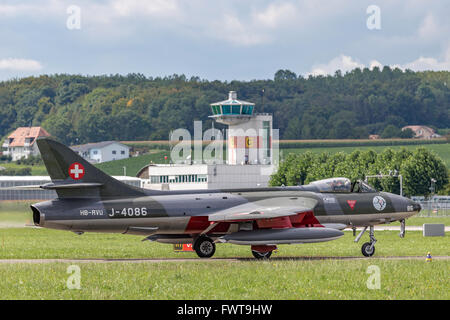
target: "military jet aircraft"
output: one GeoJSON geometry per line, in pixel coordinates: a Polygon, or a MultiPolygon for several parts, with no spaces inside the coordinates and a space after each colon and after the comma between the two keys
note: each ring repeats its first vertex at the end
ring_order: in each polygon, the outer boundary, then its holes
{"type": "Polygon", "coordinates": [[[104,232],[141,235],[147,240],[165,243],[193,243],[193,247],[200,258],[213,257],[218,241],[241,245],[249,245],[255,258],[268,258],[278,244],[290,244],[323,242],[340,238],[344,234],[342,230],[347,227],[364,227],[355,241],[359,240],[368,227],[370,231],[370,242],[364,243],[362,250],[363,256],[372,256],[375,251],[374,225],[401,220],[401,237],[405,232],[405,219],[420,211],[420,205],[407,198],[384,192],[378,192],[361,180],[353,184],[347,178],[333,178],[314,182],[305,186],[223,190],[158,191],[143,189],[127,185],[114,179],[95,167],[62,144],[48,138],[39,138],[37,144],[52,182],[38,187],[57,191],[57,199],[31,205],[34,224],[41,227],[73,231],[78,234],[86,232],[104,232]]]}

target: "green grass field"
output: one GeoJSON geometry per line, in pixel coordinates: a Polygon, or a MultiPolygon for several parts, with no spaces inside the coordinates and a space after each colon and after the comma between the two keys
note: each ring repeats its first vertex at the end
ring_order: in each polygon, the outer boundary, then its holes
{"type": "MultiPolygon", "coordinates": [[[[44,176],[48,175],[47,171],[44,165],[36,165],[32,166],[28,165],[18,165],[18,164],[14,162],[9,162],[11,163],[0,163],[0,166],[5,168],[8,169],[20,169],[30,167],[31,169],[31,174],[34,176],[44,176]]],[[[1,172],[0,170],[0,174],[1,176],[1,172]]]]}
{"type": "Polygon", "coordinates": [[[109,263],[75,262],[0,264],[0,298],[5,299],[234,299],[450,299],[450,261],[438,260],[435,256],[450,255],[447,238],[423,238],[420,232],[408,232],[407,237],[401,240],[395,232],[383,231],[376,234],[378,240],[376,257],[357,260],[344,259],[351,256],[361,257],[359,244],[354,244],[351,232],[347,232],[340,240],[319,244],[279,246],[278,252],[273,255],[273,259],[266,261],[247,260],[231,261],[219,259],[234,257],[251,258],[249,247],[219,243],[215,257],[212,261],[204,262],[193,253],[181,253],[173,252],[171,245],[145,242],[141,241],[142,237],[113,234],[86,234],[79,236],[69,232],[29,228],[0,229],[0,259],[40,259],[57,258],[78,259],[101,258],[195,258],[195,261],[145,262],[115,262],[109,263]],[[66,287],[66,282],[70,274],[66,272],[69,265],[78,265],[81,273],[81,290],[71,290],[66,287]],[[380,289],[368,289],[366,284],[370,275],[368,271],[369,266],[377,266],[380,271],[380,289]],[[418,260],[383,260],[382,256],[406,256],[423,256],[418,260]],[[435,258],[431,263],[425,262],[425,255],[430,250],[435,258]],[[323,260],[319,257],[343,257],[323,260]]]}
{"type": "Polygon", "coordinates": [[[371,299],[450,299],[448,261],[435,261],[428,263],[421,261],[388,261],[376,259],[353,261],[338,260],[326,261],[250,261],[240,262],[216,261],[207,263],[200,261],[196,262],[126,263],[80,263],[80,290],[68,289],[66,285],[69,276],[67,263],[41,264],[0,264],[0,273],[2,277],[0,284],[0,298],[5,299],[178,299],[182,300],[199,299],[371,299]],[[369,266],[377,266],[380,272],[380,289],[368,289],[369,266]]]}
{"type": "Polygon", "coordinates": [[[155,163],[163,163],[167,162],[164,158],[164,156],[168,156],[170,159],[170,154],[168,151],[160,150],[153,150],[149,153],[141,156],[125,159],[107,162],[102,163],[95,165],[100,169],[110,175],[122,176],[124,173],[124,167],[126,167],[126,175],[135,177],[140,169],[152,162],[155,163]]]}
{"type": "MultiPolygon", "coordinates": [[[[349,261],[346,257],[362,257],[360,250],[361,245],[369,236],[364,236],[358,244],[353,243],[352,232],[345,232],[345,237],[331,242],[303,245],[282,245],[269,261],[254,261],[248,246],[218,244],[216,254],[212,261],[204,262],[192,252],[174,252],[171,245],[140,241],[144,237],[118,234],[87,233],[80,236],[70,232],[28,227],[16,228],[1,227],[5,223],[24,223],[31,218],[27,202],[0,202],[0,254],[0,259],[92,259],[193,258],[193,261],[159,262],[116,262],[106,263],[86,262],[24,263],[0,263],[0,299],[239,299],[449,299],[450,262],[435,257],[450,255],[447,237],[424,238],[420,232],[407,232],[406,238],[400,239],[397,231],[376,231],[377,244],[375,257],[349,261]],[[81,290],[70,290],[65,286],[68,278],[67,266],[77,264],[81,271],[81,290]],[[368,267],[374,265],[380,269],[381,289],[367,289],[368,267]],[[381,258],[389,256],[420,256],[419,260],[386,260],[381,258]],[[431,263],[424,262],[428,250],[435,258],[431,263]],[[250,258],[249,260],[230,261],[220,258],[250,258]],[[332,259],[322,260],[322,257],[336,257],[332,259]]],[[[429,218],[412,218],[407,224],[429,222],[429,218]]],[[[450,218],[435,218],[448,225],[450,218]]]]}

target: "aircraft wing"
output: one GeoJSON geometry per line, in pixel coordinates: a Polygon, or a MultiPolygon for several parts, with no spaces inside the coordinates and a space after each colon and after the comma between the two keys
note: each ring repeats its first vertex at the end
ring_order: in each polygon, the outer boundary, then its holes
{"type": "Polygon", "coordinates": [[[245,245],[252,245],[252,250],[273,250],[274,246],[278,244],[305,243],[310,243],[334,240],[345,235],[339,228],[345,228],[345,225],[335,225],[327,227],[321,224],[314,215],[314,208],[317,204],[318,200],[298,197],[290,198],[277,198],[267,199],[260,201],[250,202],[217,212],[209,216],[209,220],[211,224],[202,234],[206,234],[212,230],[221,223],[236,223],[245,222],[251,224],[251,227],[247,229],[239,229],[221,237],[216,241],[245,245]]]}
{"type": "Polygon", "coordinates": [[[294,199],[290,198],[285,199],[283,198],[275,198],[271,199],[266,199],[262,201],[250,202],[223,210],[210,215],[209,216],[209,222],[232,222],[247,221],[265,219],[273,219],[299,215],[300,214],[310,212],[312,213],[313,209],[317,203],[317,201],[313,199],[301,198],[303,199],[297,198],[294,199]]]}

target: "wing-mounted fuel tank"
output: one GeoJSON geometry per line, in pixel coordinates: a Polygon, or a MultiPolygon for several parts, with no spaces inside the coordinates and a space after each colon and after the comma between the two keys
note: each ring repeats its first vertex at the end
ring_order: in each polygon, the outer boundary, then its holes
{"type": "Polygon", "coordinates": [[[226,242],[243,245],[267,245],[284,244],[307,243],[323,242],[338,239],[345,234],[341,231],[336,229],[323,227],[304,227],[302,228],[291,228],[269,229],[262,229],[250,231],[239,231],[219,238],[219,242],[226,242]]]}

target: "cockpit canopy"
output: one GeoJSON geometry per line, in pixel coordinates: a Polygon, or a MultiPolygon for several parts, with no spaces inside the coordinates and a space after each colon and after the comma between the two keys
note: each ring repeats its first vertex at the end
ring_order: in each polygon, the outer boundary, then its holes
{"type": "Polygon", "coordinates": [[[377,192],[377,190],[367,183],[361,180],[357,180],[353,185],[352,192],[357,193],[372,193],[377,192]]]}
{"type": "Polygon", "coordinates": [[[327,193],[348,193],[352,192],[357,193],[372,193],[377,192],[374,188],[365,182],[361,180],[356,181],[352,184],[349,178],[339,177],[337,178],[332,178],[315,181],[305,186],[304,186],[306,190],[311,189],[316,192],[327,193]]]}
{"type": "Polygon", "coordinates": [[[352,186],[350,179],[346,178],[328,178],[330,179],[325,179],[312,182],[310,184],[318,189],[318,192],[351,192],[352,186]]]}

